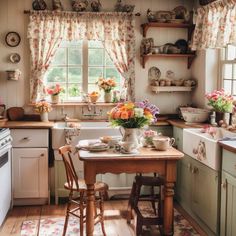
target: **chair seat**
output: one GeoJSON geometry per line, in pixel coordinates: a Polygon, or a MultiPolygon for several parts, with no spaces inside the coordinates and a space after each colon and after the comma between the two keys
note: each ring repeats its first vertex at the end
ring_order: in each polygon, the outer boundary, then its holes
{"type": "MultiPolygon", "coordinates": [[[[78,181],[79,189],[77,189],[75,181],[73,184],[72,190],[76,191],[83,192],[87,190],[87,186],[84,180],[83,179],[79,180],[78,181]]],[[[95,191],[107,191],[108,189],[108,185],[106,183],[100,182],[96,182],[95,185],[95,191]]],[[[65,188],[69,190],[71,190],[71,187],[70,189],[69,185],[67,181],[64,185],[65,188]]]]}

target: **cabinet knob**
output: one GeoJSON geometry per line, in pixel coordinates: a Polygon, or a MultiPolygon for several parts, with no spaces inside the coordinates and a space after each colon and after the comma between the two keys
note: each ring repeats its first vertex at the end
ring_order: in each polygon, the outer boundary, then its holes
{"type": "Polygon", "coordinates": [[[45,155],[43,153],[39,156],[43,157],[45,155]]]}
{"type": "Polygon", "coordinates": [[[23,138],[22,139],[22,140],[27,141],[31,140],[30,139],[29,137],[25,137],[23,138]]]}
{"type": "Polygon", "coordinates": [[[192,172],[193,174],[198,173],[198,168],[197,167],[193,167],[192,170],[192,172]]]}

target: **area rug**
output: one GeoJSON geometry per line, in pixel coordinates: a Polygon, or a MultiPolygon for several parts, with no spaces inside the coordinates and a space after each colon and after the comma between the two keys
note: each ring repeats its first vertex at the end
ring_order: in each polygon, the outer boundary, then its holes
{"type": "MultiPolygon", "coordinates": [[[[23,222],[21,229],[21,236],[61,236],[63,231],[64,221],[64,217],[58,217],[56,218],[49,218],[38,220],[28,220],[23,222]]],[[[200,236],[196,231],[184,217],[175,209],[174,214],[174,231],[175,229],[174,235],[177,236],[200,236]]],[[[78,219],[71,217],[70,218],[68,225],[67,232],[66,236],[78,236],[79,234],[79,226],[78,228],[79,223],[78,219]]],[[[101,236],[103,235],[101,229],[100,224],[96,224],[95,229],[94,236],[101,236]]],[[[111,236],[109,235],[107,234],[107,236],[111,236]]]]}

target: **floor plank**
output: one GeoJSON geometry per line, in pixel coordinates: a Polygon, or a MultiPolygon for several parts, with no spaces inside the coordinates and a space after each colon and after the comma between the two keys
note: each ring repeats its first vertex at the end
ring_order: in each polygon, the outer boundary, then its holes
{"type": "MultiPolygon", "coordinates": [[[[62,204],[58,205],[54,205],[34,206],[18,206],[13,208],[9,213],[7,218],[5,222],[0,230],[0,236],[20,236],[21,227],[24,220],[34,220],[41,219],[49,217],[58,217],[65,216],[66,208],[66,204],[62,204]]],[[[108,236],[135,236],[135,218],[132,224],[127,224],[126,219],[127,204],[127,200],[116,200],[114,201],[106,201],[104,206],[105,210],[105,225],[106,231],[108,236]]],[[[193,220],[189,220],[189,217],[182,211],[180,207],[177,207],[180,212],[185,216],[199,233],[201,235],[206,236],[204,233],[193,220]]],[[[158,235],[157,230],[153,229],[152,233],[147,231],[144,235],[153,236],[158,235]]]]}

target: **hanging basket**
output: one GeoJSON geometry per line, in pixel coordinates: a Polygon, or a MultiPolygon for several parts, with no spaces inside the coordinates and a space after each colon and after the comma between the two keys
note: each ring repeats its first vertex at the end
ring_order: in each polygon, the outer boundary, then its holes
{"type": "Polygon", "coordinates": [[[213,2],[217,0],[199,0],[199,4],[203,6],[213,2]]]}

